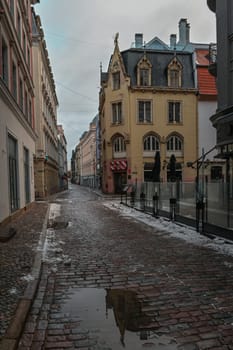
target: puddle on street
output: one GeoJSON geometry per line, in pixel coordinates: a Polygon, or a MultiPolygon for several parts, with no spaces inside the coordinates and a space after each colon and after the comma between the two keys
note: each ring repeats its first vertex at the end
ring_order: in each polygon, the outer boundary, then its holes
{"type": "Polygon", "coordinates": [[[63,306],[61,311],[74,317],[78,317],[81,321],[80,328],[88,330],[90,335],[96,339],[97,343],[97,349],[101,345],[101,349],[116,350],[123,349],[138,350],[148,348],[159,350],[177,350],[177,343],[172,339],[164,335],[160,336],[156,334],[156,330],[149,329],[149,325],[152,321],[149,317],[142,313],[141,309],[141,305],[137,298],[137,294],[128,290],[114,289],[78,288],[69,290],[69,298],[63,306]]]}

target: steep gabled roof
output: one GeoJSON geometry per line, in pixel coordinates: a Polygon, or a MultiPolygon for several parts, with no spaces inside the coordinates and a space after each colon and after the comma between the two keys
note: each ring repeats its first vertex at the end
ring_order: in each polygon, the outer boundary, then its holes
{"type": "Polygon", "coordinates": [[[149,49],[162,50],[170,50],[169,46],[156,36],[154,38],[147,43],[145,45],[145,49],[149,49]]]}
{"type": "Polygon", "coordinates": [[[200,95],[208,95],[217,96],[216,80],[215,77],[210,74],[208,69],[209,63],[209,51],[206,49],[197,49],[196,52],[196,57],[197,73],[198,87],[200,95]]]}

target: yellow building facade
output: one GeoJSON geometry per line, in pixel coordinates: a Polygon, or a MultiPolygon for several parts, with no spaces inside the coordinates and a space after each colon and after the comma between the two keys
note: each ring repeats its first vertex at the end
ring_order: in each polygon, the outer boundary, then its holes
{"type": "Polygon", "coordinates": [[[101,157],[102,190],[107,193],[117,193],[121,191],[123,185],[152,181],[152,172],[156,152],[159,152],[161,163],[160,182],[170,181],[170,170],[169,166],[171,155],[176,157],[176,178],[185,182],[195,181],[195,170],[187,166],[187,163],[198,158],[197,113],[197,91],[195,87],[193,63],[193,55],[189,52],[181,52],[173,50],[148,50],[144,48],[134,48],[120,52],[118,42],[118,36],[116,36],[114,51],[109,63],[108,72],[101,72],[101,84],[99,110],[100,117],[101,157]]]}

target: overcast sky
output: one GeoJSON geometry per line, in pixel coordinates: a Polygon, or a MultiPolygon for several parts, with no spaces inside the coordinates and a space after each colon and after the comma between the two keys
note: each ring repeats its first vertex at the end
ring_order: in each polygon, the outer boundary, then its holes
{"type": "Polygon", "coordinates": [[[98,95],[100,83],[100,61],[103,66],[103,71],[107,71],[108,63],[114,47],[114,36],[119,31],[119,42],[120,50],[130,49],[135,33],[143,33],[143,40],[147,42],[156,36],[168,44],[170,39],[170,34],[178,34],[178,23],[181,18],[186,18],[191,27],[190,38],[191,42],[208,43],[216,41],[215,16],[208,8],[205,0],[116,0],[41,0],[35,7],[36,13],[40,15],[52,69],[56,85],[56,89],[59,102],[58,115],[58,123],[63,124],[68,144],[68,159],[70,163],[71,151],[78,143],[83,132],[89,129],[89,124],[98,111],[98,95]]]}

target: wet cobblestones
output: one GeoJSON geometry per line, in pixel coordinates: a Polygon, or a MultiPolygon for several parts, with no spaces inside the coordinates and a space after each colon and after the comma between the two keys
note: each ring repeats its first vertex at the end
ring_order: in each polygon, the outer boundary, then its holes
{"type": "Polygon", "coordinates": [[[43,219],[47,210],[48,204],[46,203],[34,203],[26,212],[15,218],[8,224],[1,228],[0,234],[8,230],[13,227],[16,231],[16,234],[9,240],[5,242],[0,242],[0,340],[5,332],[12,318],[19,299],[23,294],[28,284],[28,280],[30,280],[30,272],[33,264],[36,248],[39,241],[43,223],[43,219]]]}
{"type": "Polygon", "coordinates": [[[233,258],[222,255],[204,247],[196,246],[156,231],[155,229],[131,219],[125,218],[103,206],[101,200],[97,200],[93,194],[84,188],[74,187],[74,190],[59,196],[55,202],[61,204],[61,221],[71,223],[65,227],[59,226],[55,231],[51,226],[48,230],[41,281],[36,298],[27,321],[18,350],[39,349],[66,349],[113,350],[123,348],[119,324],[114,326],[119,334],[119,343],[114,345],[100,333],[100,327],[88,327],[85,319],[81,313],[74,311],[78,303],[74,302],[73,309],[66,311],[65,307],[72,299],[77,291],[96,289],[105,290],[107,295],[112,300],[106,302],[106,306],[110,303],[109,309],[119,314],[119,310],[114,303],[114,293],[127,300],[128,292],[135,294],[140,307],[140,315],[137,322],[138,343],[133,347],[129,347],[126,342],[126,348],[134,350],[146,347],[159,350],[199,350],[197,349],[229,350],[233,349],[233,258]],[[140,340],[144,346],[139,348],[140,340]],[[65,263],[69,258],[69,264],[65,263]]]}

